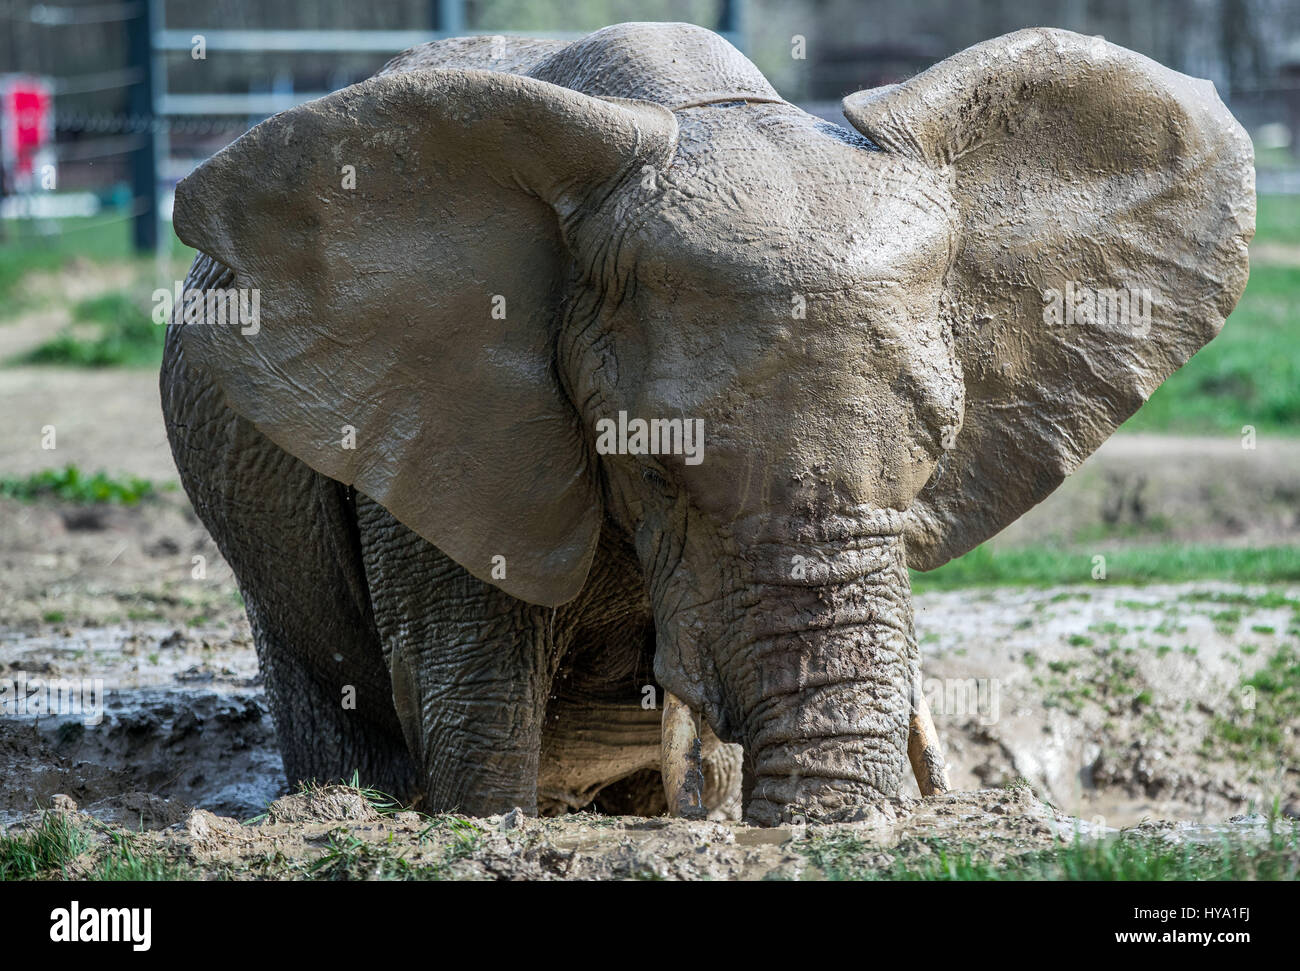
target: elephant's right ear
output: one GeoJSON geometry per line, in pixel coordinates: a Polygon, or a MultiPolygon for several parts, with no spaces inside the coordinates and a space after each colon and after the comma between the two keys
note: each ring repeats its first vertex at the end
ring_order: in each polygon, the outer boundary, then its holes
{"type": "Polygon", "coordinates": [[[645,165],[667,166],[675,149],[677,124],[669,111],[647,103],[606,101],[529,78],[484,71],[428,70],[382,76],[273,117],[219,153],[177,187],[174,221],[178,237],[233,270],[252,322],[182,326],[183,353],[221,386],[230,405],[286,451],[335,480],[354,485],[471,572],[525,601],[554,606],[575,596],[585,582],[603,517],[585,435],[556,375],[554,341],[565,284],[573,273],[560,225],[645,165]]]}

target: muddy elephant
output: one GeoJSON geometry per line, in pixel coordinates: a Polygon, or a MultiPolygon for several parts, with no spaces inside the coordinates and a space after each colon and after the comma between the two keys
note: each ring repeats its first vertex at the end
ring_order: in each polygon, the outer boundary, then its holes
{"type": "Polygon", "coordinates": [[[588,804],[629,813],[736,806],[753,822],[852,818],[905,785],[910,736],[917,778],[939,787],[942,771],[915,702],[918,673],[908,569],[932,569],[993,535],[1044,497],[1222,326],[1244,286],[1254,220],[1253,149],[1211,87],[1101,40],[1047,28],[1021,31],[969,48],[904,83],[846,97],[847,130],[786,103],[748,60],[715,33],[682,24],[622,24],[573,42],[490,38],[438,41],[401,54],[375,77],[267,120],[208,161],[177,186],[174,229],[199,252],[168,330],[161,385],[169,435],[185,488],[241,583],[289,779],[360,777],[431,810],[556,812],[588,804]]]}

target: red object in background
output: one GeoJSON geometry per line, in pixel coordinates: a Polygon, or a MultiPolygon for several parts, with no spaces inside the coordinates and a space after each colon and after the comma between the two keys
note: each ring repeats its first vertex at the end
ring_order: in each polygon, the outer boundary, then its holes
{"type": "Polygon", "coordinates": [[[53,142],[53,87],[47,79],[29,76],[10,76],[0,81],[0,150],[2,150],[6,189],[11,192],[16,188],[31,188],[37,156],[53,142]]]}

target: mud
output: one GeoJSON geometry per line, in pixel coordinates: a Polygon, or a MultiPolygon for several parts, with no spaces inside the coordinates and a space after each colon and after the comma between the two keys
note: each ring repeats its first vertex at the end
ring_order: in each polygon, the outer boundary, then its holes
{"type": "Polygon", "coordinates": [[[918,594],[915,605],[927,692],[958,793],[925,802],[909,791],[848,828],[759,830],[741,825],[577,814],[547,821],[510,816],[478,821],[379,812],[353,788],[290,793],[275,746],[250,636],[232,576],[179,494],[168,494],[134,509],[0,501],[6,540],[0,559],[0,679],[103,679],[103,721],[88,725],[84,714],[0,717],[0,825],[30,825],[38,808],[75,806],[101,839],[124,834],[193,872],[226,877],[424,875],[468,877],[704,879],[817,878],[820,855],[798,841],[851,839],[866,870],[878,845],[880,868],[937,838],[1021,852],[1156,819],[1172,837],[1250,828],[1228,819],[1274,807],[1300,815],[1300,745],[1294,724],[1284,725],[1281,745],[1262,752],[1223,740],[1225,721],[1247,731],[1256,715],[1242,686],[1297,637],[1300,586],[1244,587],[1214,583],[1129,587],[1099,583],[1048,590],[1000,589],[918,594]]]}
{"type": "MultiPolygon", "coordinates": [[[[106,855],[127,853],[165,868],[168,876],[197,879],[718,880],[795,880],[896,878],[901,870],[944,869],[945,853],[973,851],[990,866],[1137,835],[1149,845],[1265,844],[1270,838],[1269,825],[1259,816],[1241,816],[1216,826],[1146,824],[1126,834],[1070,817],[1038,799],[1027,787],[949,793],[921,801],[905,795],[870,810],[858,822],[821,826],[792,825],[763,829],[738,823],[576,814],[558,818],[530,818],[517,811],[490,817],[429,816],[409,811],[381,812],[358,789],[336,786],[311,789],[276,801],[257,819],[241,822],[200,809],[182,810],[175,801],[156,800],[157,826],[104,825],[104,806],[81,808],[64,796],[46,814],[62,815],[90,837],[89,845],[65,870],[67,878],[92,877],[106,855]]],[[[31,814],[14,831],[40,824],[42,814],[31,814]]]]}

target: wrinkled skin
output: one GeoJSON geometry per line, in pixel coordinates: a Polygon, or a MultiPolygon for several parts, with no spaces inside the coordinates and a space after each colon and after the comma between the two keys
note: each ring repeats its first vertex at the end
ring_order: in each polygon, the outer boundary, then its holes
{"type": "MultiPolygon", "coordinates": [[[[262,334],[241,343],[230,329],[171,325],[162,380],[164,411],[184,486],[241,580],[291,779],[362,776],[435,810],[554,812],[591,803],[617,811],[660,811],[658,710],[641,705],[648,684],[679,696],[705,720],[706,806],[768,825],[794,815],[848,819],[904,783],[912,689],[919,675],[906,567],[930,568],[978,543],[1045,495],[1219,325],[1241,291],[1253,215],[1249,147],[1222,108],[1185,107],[1173,72],[1155,93],[1197,177],[1166,147],[1132,159],[1119,150],[1032,175],[1047,188],[1072,171],[1151,167],[1159,193],[1181,180],[1189,198],[1218,198],[1178,236],[1137,197],[1119,231],[1141,237],[1130,262],[1095,263],[1104,223],[1036,238],[1015,226],[1034,196],[1003,198],[971,176],[1018,129],[1001,118],[997,90],[983,85],[991,134],[955,136],[978,110],[942,111],[991,63],[998,78],[1042,57],[1049,78],[1094,55],[1075,34],[1021,32],[935,68],[939,94],[924,88],[850,98],[849,116],[871,139],[825,123],[780,100],[751,65],[713,34],[680,25],[621,25],[576,43],[444,41],[400,55],[379,78],[334,97],[337,105],[246,137],[178,189],[177,231],[200,250],[190,286],[260,285],[267,309],[262,334]],[[312,338],[343,305],[340,327],[377,327],[366,272],[336,276],[324,249],[366,228],[336,200],[307,222],[314,236],[274,237],[327,189],[279,204],[307,178],[314,132],[390,117],[425,83],[469,100],[463,116],[482,119],[524,97],[540,100],[505,130],[523,138],[553,97],[573,139],[539,174],[526,167],[510,178],[548,205],[536,230],[543,264],[561,254],[559,277],[521,304],[532,312],[554,288],[564,294],[541,327],[540,380],[555,383],[527,435],[513,439],[463,407],[470,393],[484,412],[509,411],[511,390],[476,385],[477,373],[452,365],[409,398],[437,424],[467,421],[485,461],[400,451],[413,435],[375,432],[406,420],[404,407],[357,408],[420,372],[398,372],[412,352],[365,356],[392,336],[361,335],[341,358],[310,364],[350,338],[312,338]],[[1039,334],[1038,290],[1072,278],[1117,286],[1159,280],[1174,299],[1156,336],[1039,334]],[[620,414],[704,421],[703,462],[674,455],[596,455],[594,429],[620,414]],[[420,72],[446,67],[505,71],[588,95],[640,99],[648,107],[554,94],[547,85],[493,87],[481,77],[420,72]],[[266,202],[232,198],[240,174],[269,150],[304,158],[266,176],[266,202]],[[352,456],[325,439],[354,420],[362,442],[352,456]],[[1195,283],[1149,275],[1148,264],[1196,273],[1195,283]],[[1030,256],[1008,256],[998,234],[1011,234],[1030,256]],[[256,249],[299,252],[277,264],[256,249]],[[492,572],[493,555],[505,549],[506,576],[492,572]],[[504,476],[514,491],[487,495],[504,476]]],[[[428,147],[382,133],[381,166],[402,179],[468,171],[438,153],[470,124],[457,115],[428,147]]],[[[466,310],[438,311],[446,280],[411,312],[430,306],[430,354],[498,339],[491,329],[447,336],[466,310]]],[[[1098,55],[1096,99],[1125,98],[1159,67],[1098,55]]],[[[1045,117],[1013,106],[1034,85],[1007,82],[1007,117],[1045,117]]],[[[451,257],[416,249],[412,280],[451,257]]],[[[491,169],[491,146],[475,145],[471,165],[491,169]]]]}

